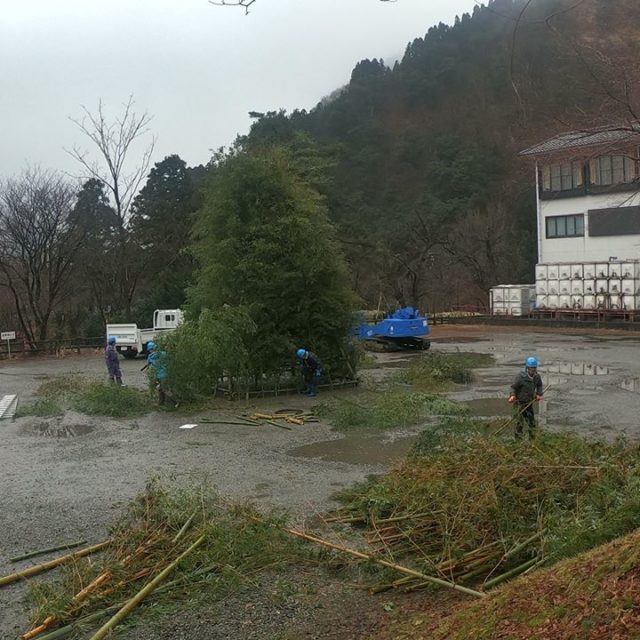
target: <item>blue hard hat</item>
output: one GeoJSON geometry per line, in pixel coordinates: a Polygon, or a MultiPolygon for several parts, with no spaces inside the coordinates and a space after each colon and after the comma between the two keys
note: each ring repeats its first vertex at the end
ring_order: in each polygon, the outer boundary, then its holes
{"type": "Polygon", "coordinates": [[[306,350],[302,348],[298,348],[296,352],[296,356],[301,359],[305,357],[306,353],[306,350]]]}
{"type": "Polygon", "coordinates": [[[152,341],[149,341],[146,346],[147,351],[155,350],[157,347],[156,343],[152,341]]]}
{"type": "Polygon", "coordinates": [[[528,357],[525,363],[526,367],[531,368],[537,368],[538,366],[538,360],[534,357],[528,357]]]}
{"type": "Polygon", "coordinates": [[[113,345],[116,344],[116,337],[114,336],[109,336],[108,339],[108,343],[109,345],[113,345]]]}

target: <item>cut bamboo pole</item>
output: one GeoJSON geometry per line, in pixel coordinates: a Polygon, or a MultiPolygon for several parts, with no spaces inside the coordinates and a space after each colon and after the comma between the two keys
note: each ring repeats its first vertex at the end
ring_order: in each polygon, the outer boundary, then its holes
{"type": "Polygon", "coordinates": [[[82,540],[75,542],[66,544],[52,547],[44,549],[32,551],[19,556],[14,557],[9,559],[9,562],[13,563],[28,559],[36,556],[63,550],[67,549],[71,549],[77,547],[81,545],[86,544],[87,540],[82,540]]]}
{"type": "Polygon", "coordinates": [[[375,563],[421,579],[425,581],[462,592],[466,594],[481,598],[487,596],[485,594],[442,579],[427,575],[412,569],[354,550],[330,542],[298,530],[285,528],[284,531],[301,538],[342,552],[364,560],[370,561],[375,563]]]}
{"type": "Polygon", "coordinates": [[[33,566],[16,573],[0,577],[0,587],[10,584],[19,580],[33,576],[56,567],[70,560],[95,553],[103,549],[112,542],[108,540],[101,543],[96,544],[76,552],[69,554],[60,557],[38,565],[33,566]]]}
{"type": "Polygon", "coordinates": [[[91,636],[90,640],[101,640],[137,606],[148,595],[175,569],[182,560],[205,541],[206,536],[202,535],[186,550],[173,561],[130,600],[106,623],[93,635],[91,636]]]}
{"type": "Polygon", "coordinates": [[[496,577],[484,583],[483,587],[486,589],[490,588],[512,577],[514,577],[525,571],[530,567],[534,565],[539,562],[540,558],[536,557],[532,559],[507,572],[496,577]]]}
{"type": "Polygon", "coordinates": [[[265,420],[265,422],[272,425],[282,429],[288,430],[292,430],[292,428],[286,425],[277,423],[273,420],[265,420]]]}
{"type": "Polygon", "coordinates": [[[172,543],[177,543],[180,539],[186,532],[196,516],[197,512],[194,512],[187,520],[183,525],[174,538],[173,537],[172,543]]]}

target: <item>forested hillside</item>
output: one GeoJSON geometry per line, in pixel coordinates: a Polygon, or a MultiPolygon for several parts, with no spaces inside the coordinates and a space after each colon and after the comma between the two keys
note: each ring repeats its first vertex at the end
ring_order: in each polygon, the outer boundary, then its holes
{"type": "Polygon", "coordinates": [[[288,115],[281,111],[259,115],[244,143],[250,147],[275,141],[298,145],[300,131],[311,137],[334,165],[323,188],[334,220],[339,226],[357,290],[369,304],[376,304],[381,294],[388,304],[408,303],[432,310],[463,304],[484,304],[490,287],[498,283],[532,282],[536,257],[534,169],[517,155],[525,146],[570,128],[609,123],[609,119],[630,118],[618,60],[638,46],[635,28],[640,11],[636,3],[619,0],[495,0],[457,19],[452,27],[440,23],[407,45],[403,59],[390,67],[381,60],[362,60],[352,71],[350,83],[308,112],[296,111],[288,115]]]}
{"type": "MultiPolygon", "coordinates": [[[[489,288],[500,283],[532,282],[536,253],[534,169],[531,163],[518,155],[523,148],[565,130],[613,123],[624,126],[639,119],[640,59],[638,48],[640,4],[633,0],[493,0],[448,25],[438,24],[407,45],[403,58],[390,66],[378,58],[357,63],[346,86],[337,88],[310,111],[252,113],[254,124],[230,149],[214,155],[207,167],[190,168],[178,155],[168,156],[149,171],[144,154],[136,172],[147,181],[127,183],[122,161],[151,118],[134,114],[131,99],[118,125],[86,112],[77,124],[93,143],[108,139],[121,156],[102,157],[105,173],[88,172],[82,185],[70,183],[67,176],[35,170],[0,185],[0,223],[5,232],[0,238],[0,321],[7,327],[17,327],[32,345],[45,338],[103,334],[105,322],[123,320],[149,325],[152,309],[188,305],[198,310],[197,293],[217,257],[198,253],[194,227],[224,179],[226,164],[239,155],[286,158],[290,179],[317,202],[337,229],[335,261],[344,256],[359,305],[388,307],[408,303],[429,312],[465,305],[486,306],[489,288]]],[[[303,207],[286,215],[306,215],[303,207]]],[[[255,215],[256,225],[269,217],[255,215]]],[[[313,242],[314,233],[298,242],[313,242]]],[[[92,167],[79,155],[83,169],[92,167]]],[[[287,253],[285,238],[278,251],[287,253]]]]}

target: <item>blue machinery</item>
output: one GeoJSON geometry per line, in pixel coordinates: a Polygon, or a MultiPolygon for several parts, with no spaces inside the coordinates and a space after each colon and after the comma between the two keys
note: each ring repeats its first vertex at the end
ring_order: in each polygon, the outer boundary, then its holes
{"type": "Polygon", "coordinates": [[[380,321],[373,323],[363,322],[363,316],[359,317],[360,322],[355,329],[355,335],[362,340],[375,342],[404,349],[429,349],[431,343],[427,337],[430,333],[427,317],[420,314],[418,310],[411,307],[403,307],[387,315],[380,321]]]}

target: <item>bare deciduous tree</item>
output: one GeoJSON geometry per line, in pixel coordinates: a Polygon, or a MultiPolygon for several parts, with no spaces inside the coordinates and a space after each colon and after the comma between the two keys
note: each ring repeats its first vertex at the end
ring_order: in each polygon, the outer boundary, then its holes
{"type": "Polygon", "coordinates": [[[143,180],[147,175],[154,146],[154,139],[143,149],[140,155],[133,156],[132,148],[135,142],[150,132],[148,127],[152,117],[146,112],[139,116],[134,110],[134,101],[132,95],[124,106],[122,114],[113,121],[109,121],[105,116],[103,102],[99,102],[97,113],[91,113],[86,107],[82,107],[84,114],[82,118],[72,120],[97,148],[101,162],[94,161],[89,153],[76,146],[68,152],[85,168],[85,178],[94,178],[105,185],[113,202],[113,207],[118,220],[118,245],[110,257],[115,273],[113,279],[116,285],[113,294],[112,310],[122,310],[130,317],[132,303],[139,280],[141,266],[138,259],[138,251],[129,234],[128,224],[131,204],[143,180]]]}
{"type": "Polygon", "coordinates": [[[131,203],[148,171],[155,141],[153,138],[143,151],[139,160],[133,168],[127,169],[132,146],[137,139],[150,132],[148,125],[152,118],[147,112],[139,115],[134,112],[134,101],[132,95],[124,106],[122,115],[111,122],[105,118],[103,101],[99,101],[97,113],[91,113],[86,107],[82,106],[84,114],[80,119],[71,119],[94,144],[98,150],[101,162],[94,161],[88,152],[76,146],[67,152],[82,165],[86,172],[83,178],[94,178],[105,184],[113,199],[113,204],[123,230],[126,226],[131,203]]]}
{"type": "Polygon", "coordinates": [[[82,236],[76,232],[75,223],[71,213],[75,198],[75,189],[63,178],[56,174],[38,169],[26,170],[21,178],[7,181],[0,189],[0,286],[9,292],[13,300],[22,330],[28,342],[33,345],[39,340],[46,339],[51,315],[57,304],[63,298],[70,275],[75,254],[82,241],[82,236]]]}

